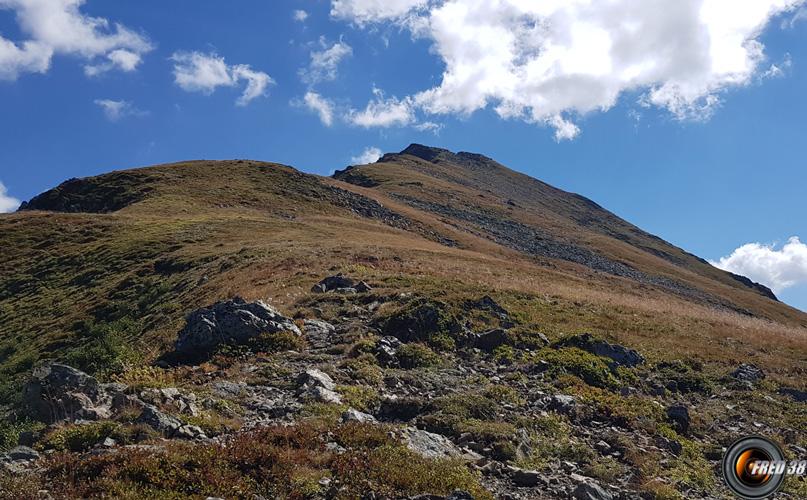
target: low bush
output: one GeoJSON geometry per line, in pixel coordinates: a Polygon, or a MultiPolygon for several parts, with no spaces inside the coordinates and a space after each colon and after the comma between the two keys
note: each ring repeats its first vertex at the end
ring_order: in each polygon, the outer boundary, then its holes
{"type": "Polygon", "coordinates": [[[409,343],[402,346],[398,349],[397,354],[401,367],[405,369],[410,369],[437,366],[441,363],[442,358],[428,347],[419,343],[409,343]]]}
{"type": "Polygon", "coordinates": [[[32,492],[46,487],[54,497],[81,498],[104,496],[115,498],[178,498],[199,497],[247,498],[257,495],[269,498],[309,498],[324,495],[319,479],[332,478],[340,484],[339,498],[362,498],[372,492],[380,498],[398,498],[421,494],[446,495],[457,489],[468,491],[477,499],[490,500],[493,496],[481,486],[478,475],[460,461],[426,459],[412,452],[390,435],[388,427],[355,423],[340,425],[310,421],[290,426],[269,427],[236,436],[222,444],[174,441],[166,443],[162,449],[121,449],[117,453],[89,456],[67,453],[55,453],[44,461],[42,475],[13,478],[0,471],[0,485],[10,497],[26,498],[32,492]],[[340,453],[329,451],[324,445],[332,439],[346,449],[340,453]]]}

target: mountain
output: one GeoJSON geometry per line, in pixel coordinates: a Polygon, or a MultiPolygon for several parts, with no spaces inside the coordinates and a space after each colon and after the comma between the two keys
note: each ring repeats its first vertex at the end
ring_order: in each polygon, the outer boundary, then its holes
{"type": "MultiPolygon", "coordinates": [[[[120,442],[154,442],[151,435],[135,439],[133,429],[178,419],[175,426],[157,428],[171,443],[166,460],[180,462],[228,439],[291,439],[274,425],[293,421],[305,439],[297,464],[310,476],[276,473],[270,486],[245,476],[242,458],[227,457],[233,485],[278,496],[303,497],[304,486],[321,497],[340,484],[346,497],[371,490],[381,495],[448,494],[455,486],[484,495],[533,498],[522,483],[544,484],[546,496],[565,496],[591,483],[569,478],[568,472],[591,476],[607,491],[662,496],[710,497],[720,492],[720,481],[709,469],[720,459],[712,452],[736,438],[738,423],[758,422],[790,444],[804,447],[803,420],[804,356],[807,351],[807,315],[778,301],[767,287],[726,272],[620,218],[594,202],[509,169],[486,156],[413,144],[372,164],[347,167],[328,178],[302,173],[289,166],[249,160],[183,162],[73,179],[24,203],[17,213],[0,216],[0,399],[8,422],[0,425],[0,448],[14,444],[21,430],[35,430],[34,448],[71,450],[45,474],[26,479],[66,497],[162,494],[237,497],[241,493],[216,490],[220,463],[210,464],[199,491],[185,491],[180,483],[145,484],[114,459],[127,450],[91,459],[84,454],[102,435],[120,442]],[[349,406],[373,415],[380,423],[359,422],[367,439],[383,425],[414,439],[483,455],[471,469],[440,462],[448,479],[429,492],[424,470],[386,469],[380,464],[421,463],[379,434],[374,446],[331,421],[349,406]],[[80,407],[75,414],[44,418],[31,398],[65,386],[59,378],[91,380],[63,396],[80,407]],[[54,485],[60,467],[96,459],[123,475],[102,484],[88,480],[54,485]],[[340,455],[368,466],[364,484],[348,481],[340,455]],[[321,451],[311,429],[332,436],[347,455],[321,451]],[[112,402],[124,399],[141,414],[136,423],[112,402]],[[75,423],[77,414],[93,416],[93,429],[75,423]],[[369,452],[384,443],[398,459],[369,452]],[[181,440],[201,436],[191,426],[219,441],[181,440]],[[305,371],[315,367],[330,374],[327,380],[305,371]]],[[[0,473],[0,491],[20,491],[19,465],[8,478],[0,473]]],[[[273,444],[267,455],[288,457],[287,445],[273,444]]]]}

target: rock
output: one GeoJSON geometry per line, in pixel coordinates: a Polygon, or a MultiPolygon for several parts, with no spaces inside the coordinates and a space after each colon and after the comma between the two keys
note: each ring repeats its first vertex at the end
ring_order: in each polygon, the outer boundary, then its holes
{"type": "Polygon", "coordinates": [[[211,388],[214,395],[226,398],[236,398],[241,396],[247,392],[248,386],[245,382],[236,382],[225,380],[218,380],[213,383],[211,388]]]}
{"type": "Polygon", "coordinates": [[[742,382],[752,386],[757,382],[765,378],[765,375],[763,371],[755,365],[743,363],[730,375],[741,382],[742,382]]]}
{"type": "Polygon", "coordinates": [[[183,425],[181,421],[176,418],[162,412],[152,405],[146,405],[138,418],[137,422],[146,424],[158,431],[169,437],[173,437],[183,425]]]}
{"type": "Polygon", "coordinates": [[[547,408],[562,414],[568,414],[573,412],[577,405],[575,397],[570,395],[553,395],[548,400],[547,408]]]}
{"type": "Polygon", "coordinates": [[[178,353],[196,357],[208,354],[219,345],[225,344],[234,345],[244,344],[260,334],[287,331],[299,335],[303,335],[292,320],[283,316],[275,309],[261,301],[247,302],[237,297],[231,300],[217,303],[212,306],[194,311],[186,318],[186,325],[179,334],[175,347],[178,353]]]}
{"type": "Polygon", "coordinates": [[[341,274],[333,276],[327,277],[323,279],[312,288],[312,292],[317,293],[321,293],[343,289],[353,288],[355,283],[353,279],[347,277],[341,274]]]}
{"type": "Polygon", "coordinates": [[[306,319],[304,322],[304,331],[306,336],[313,337],[326,337],[326,338],[335,332],[335,327],[331,324],[325,321],[313,319],[306,319]]]}
{"type": "Polygon", "coordinates": [[[341,420],[343,423],[348,422],[371,423],[375,423],[377,420],[371,415],[356,410],[352,408],[350,408],[341,415],[341,420]]]}
{"type": "Polygon", "coordinates": [[[413,301],[389,317],[382,327],[382,333],[386,336],[393,336],[404,342],[423,341],[428,341],[433,335],[457,333],[462,331],[462,327],[455,317],[449,312],[448,308],[444,303],[428,299],[422,298],[413,301]]]}
{"type": "Polygon", "coordinates": [[[411,397],[402,397],[388,396],[382,398],[378,414],[381,419],[385,421],[398,421],[403,422],[411,420],[423,413],[425,403],[423,399],[415,396],[411,397]]]}
{"type": "Polygon", "coordinates": [[[467,453],[463,451],[450,440],[444,436],[412,427],[403,428],[402,435],[403,439],[409,449],[425,458],[432,459],[468,457],[467,453]]]}
{"type": "Polygon", "coordinates": [[[400,361],[397,355],[398,354],[398,350],[403,344],[400,340],[392,336],[384,336],[377,343],[375,351],[376,358],[382,366],[396,368],[400,366],[400,361]]]}
{"type": "Polygon", "coordinates": [[[83,372],[63,364],[53,363],[33,369],[32,377],[23,389],[23,405],[28,416],[36,420],[48,423],[79,419],[94,420],[109,418],[111,414],[110,408],[111,398],[99,385],[97,380],[83,372]]]}
{"type": "Polygon", "coordinates": [[[207,437],[204,432],[200,427],[192,425],[183,425],[176,431],[175,437],[189,439],[206,439],[207,437]]]}
{"type": "Polygon", "coordinates": [[[679,441],[669,439],[663,436],[656,436],[656,444],[659,448],[664,449],[670,451],[673,455],[678,456],[682,453],[682,445],[679,441]]]}
{"type": "Polygon", "coordinates": [[[543,476],[537,470],[528,470],[518,469],[512,473],[511,478],[514,483],[518,486],[525,487],[534,487],[539,485],[545,483],[543,476]]]}
{"type": "Polygon", "coordinates": [[[778,392],[783,395],[788,396],[795,401],[800,403],[807,402],[807,391],[796,390],[795,388],[781,387],[778,392]]]}
{"type": "Polygon", "coordinates": [[[307,369],[297,377],[297,382],[301,389],[309,389],[315,387],[321,387],[330,390],[335,390],[336,385],[331,377],[323,371],[316,369],[307,369]]]}
{"type": "Polygon", "coordinates": [[[489,352],[502,345],[510,344],[511,340],[506,330],[502,329],[493,329],[477,335],[474,340],[474,347],[484,350],[489,352]]]}
{"type": "Polygon", "coordinates": [[[573,490],[572,497],[577,500],[613,500],[613,495],[594,482],[590,482],[582,482],[573,490]]]}
{"type": "Polygon", "coordinates": [[[312,400],[318,402],[333,404],[342,404],[342,397],[337,393],[323,387],[312,387],[301,394],[304,399],[312,400]]]}
{"type": "Polygon", "coordinates": [[[465,491],[461,490],[456,490],[446,497],[446,500],[474,500],[474,497],[469,493],[465,491]]]}
{"type": "Polygon", "coordinates": [[[685,435],[688,433],[690,425],[690,418],[688,408],[683,405],[675,405],[668,408],[666,412],[668,420],[672,423],[679,434],[685,435]]]}
{"type": "Polygon", "coordinates": [[[561,346],[576,347],[594,354],[598,356],[609,358],[617,365],[632,367],[644,363],[645,359],[636,351],[617,344],[611,344],[605,341],[596,339],[591,334],[585,333],[570,337],[558,344],[561,346]]]}
{"type": "Polygon", "coordinates": [[[508,325],[511,325],[510,316],[508,311],[489,296],[487,295],[475,301],[468,301],[464,304],[466,309],[477,310],[482,310],[490,312],[508,325]]]}
{"type": "Polygon", "coordinates": [[[26,446],[18,446],[5,453],[13,461],[28,461],[37,460],[40,456],[38,452],[26,446]]]}

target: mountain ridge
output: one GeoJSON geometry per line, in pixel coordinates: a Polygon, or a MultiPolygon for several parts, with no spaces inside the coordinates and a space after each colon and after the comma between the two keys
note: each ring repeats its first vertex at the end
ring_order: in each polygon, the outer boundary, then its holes
{"type": "MultiPolygon", "coordinates": [[[[735,441],[741,426],[766,429],[795,452],[803,448],[804,353],[807,349],[807,315],[769,297],[748,280],[728,274],[617,217],[590,200],[517,173],[484,156],[413,146],[373,164],[354,166],[324,178],[285,165],[250,160],[192,161],[122,171],[69,181],[32,199],[18,212],[0,216],[0,442],[0,497],[25,498],[28,491],[49,490],[57,498],[130,497],[239,497],[256,493],[269,498],[413,498],[426,493],[442,500],[586,496],[592,491],[618,498],[720,498],[719,450],[735,441]]],[[[785,487],[795,498],[803,496],[797,482],[785,487]]]]}

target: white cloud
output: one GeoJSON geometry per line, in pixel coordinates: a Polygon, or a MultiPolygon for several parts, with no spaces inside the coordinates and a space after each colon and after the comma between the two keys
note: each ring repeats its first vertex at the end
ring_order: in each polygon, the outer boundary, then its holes
{"type": "Polygon", "coordinates": [[[147,115],[148,113],[137,108],[130,102],[123,100],[98,99],[93,102],[100,107],[109,121],[116,122],[123,118],[131,116],[139,117],[147,115]]]}
{"type": "Polygon", "coordinates": [[[410,96],[415,107],[429,114],[468,114],[492,106],[501,117],[554,126],[557,140],[573,138],[579,133],[573,117],[612,108],[625,92],[639,92],[642,104],[667,110],[678,120],[707,120],[719,107],[724,91],[752,83],[764,70],[764,46],[759,38],[769,22],[778,15],[796,10],[807,0],[613,0],[605,3],[586,0],[422,0],[379,1],[363,0],[331,0],[331,15],[363,26],[369,23],[393,22],[412,30],[415,35],[427,37],[433,42],[432,50],[446,65],[439,85],[410,96]]]}
{"type": "Polygon", "coordinates": [[[718,268],[748,277],[769,287],[776,293],[793,286],[807,282],[807,244],[802,243],[798,237],[791,237],[788,241],[780,250],[776,250],[774,245],[766,245],[758,243],[751,243],[743,245],[735,250],[728,256],[722,257],[718,262],[709,262],[718,268]]]}
{"type": "Polygon", "coordinates": [[[430,0],[332,0],[331,16],[355,22],[360,25],[368,23],[399,18],[407,14],[413,10],[421,8],[428,4],[430,0]]]}
{"type": "Polygon", "coordinates": [[[142,55],[152,50],[152,45],[144,35],[137,33],[116,22],[112,28],[110,21],[104,18],[90,17],[79,10],[86,0],[0,0],[0,10],[14,10],[20,33],[27,39],[16,42],[0,37],[0,80],[16,80],[21,73],[44,73],[48,71],[53,55],[74,55],[89,61],[85,71],[90,75],[116,68],[132,72],[142,60],[142,55]],[[94,63],[97,58],[105,58],[106,62],[94,63]]]}
{"type": "Polygon", "coordinates": [[[217,88],[222,86],[231,87],[238,85],[242,81],[246,81],[246,87],[236,103],[239,107],[246,105],[255,98],[265,95],[268,86],[275,82],[267,73],[253,70],[249,65],[228,65],[223,58],[214,53],[188,52],[176,52],[170,57],[174,64],[173,70],[176,84],[185,91],[210,94],[217,88]]]}
{"type": "Polygon", "coordinates": [[[303,22],[308,18],[309,14],[304,10],[294,10],[292,16],[294,20],[299,22],[303,22]]]}
{"type": "Polygon", "coordinates": [[[15,211],[20,205],[20,200],[19,200],[8,195],[7,190],[4,184],[0,181],[0,213],[7,213],[15,211]]]}
{"type": "Polygon", "coordinates": [[[375,147],[368,147],[359,155],[351,158],[352,164],[357,165],[361,165],[373,163],[380,159],[383,153],[379,148],[375,147]]]}
{"type": "Polygon", "coordinates": [[[444,125],[436,123],[435,122],[427,121],[426,122],[415,124],[413,127],[417,130],[423,132],[429,131],[437,135],[442,129],[444,125]]]}
{"type": "Polygon", "coordinates": [[[300,71],[300,75],[305,82],[311,85],[324,81],[331,81],[336,79],[338,71],[338,67],[341,61],[353,54],[352,48],[341,40],[328,47],[324,39],[324,38],[319,39],[323,50],[319,51],[312,51],[310,55],[311,60],[308,68],[300,71]]]}
{"type": "Polygon", "coordinates": [[[140,54],[124,49],[117,49],[106,55],[107,61],[99,64],[89,64],[84,66],[86,76],[95,76],[114,69],[118,69],[125,72],[133,72],[142,61],[140,54]]]}
{"type": "Polygon", "coordinates": [[[304,97],[303,101],[303,105],[318,115],[323,125],[329,127],[333,124],[334,114],[334,107],[332,102],[318,94],[312,91],[308,91],[304,97]]]}
{"type": "Polygon", "coordinates": [[[790,54],[786,53],[781,63],[777,64],[771,64],[769,68],[760,75],[761,79],[779,78],[785,76],[786,72],[792,68],[792,58],[790,54]]]}
{"type": "Polygon", "coordinates": [[[781,25],[782,29],[788,28],[793,29],[798,23],[802,21],[807,20],[807,7],[802,7],[797,10],[790,18],[783,21],[781,25]]]}
{"type": "Polygon", "coordinates": [[[368,103],[367,107],[363,110],[350,110],[346,118],[349,123],[366,128],[377,127],[385,128],[395,126],[406,126],[415,122],[415,117],[413,104],[411,98],[405,98],[401,100],[394,97],[387,99],[380,89],[374,88],[373,92],[375,96],[374,100],[368,103]]]}

